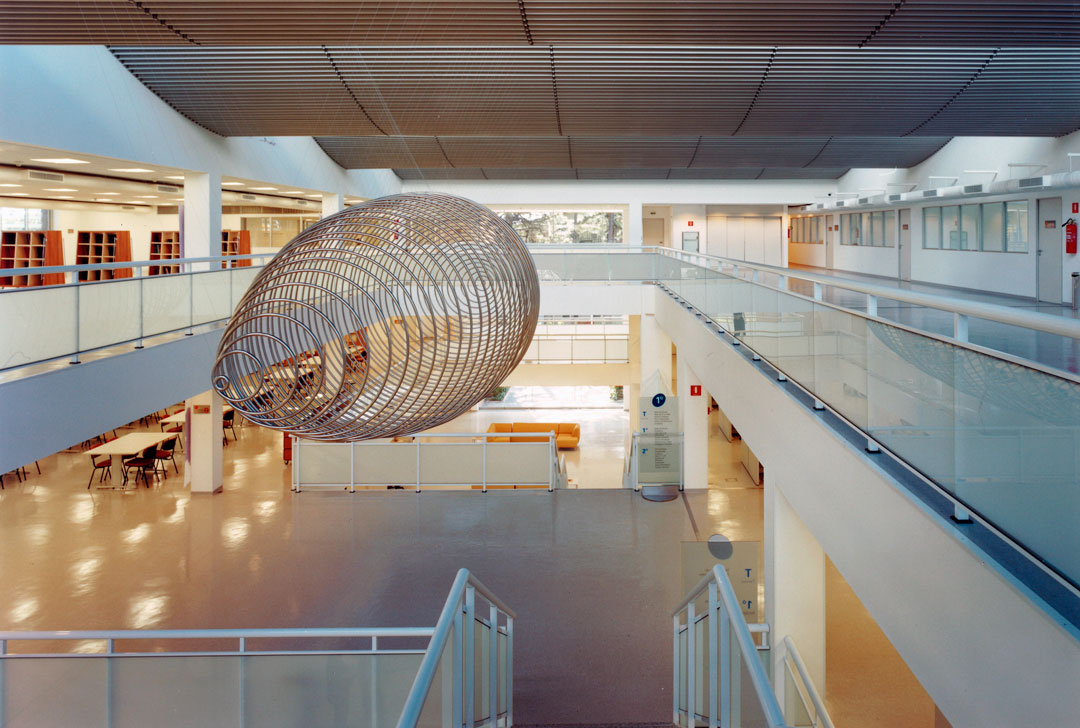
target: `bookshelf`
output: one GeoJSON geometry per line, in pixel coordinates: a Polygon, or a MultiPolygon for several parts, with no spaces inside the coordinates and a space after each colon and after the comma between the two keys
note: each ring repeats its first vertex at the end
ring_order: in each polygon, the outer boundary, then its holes
{"type": "MultiPolygon", "coordinates": [[[[222,256],[245,255],[251,255],[250,230],[222,230],[222,256]]],[[[251,259],[238,261],[222,262],[222,268],[251,266],[251,259]]]]}
{"type": "MultiPolygon", "coordinates": [[[[173,260],[181,257],[179,231],[151,231],[150,236],[150,260],[173,260]]],[[[180,273],[180,265],[150,265],[149,270],[149,276],[180,273]]]]}
{"type": "Polygon", "coordinates": [[[63,273],[41,275],[32,271],[35,267],[63,265],[63,253],[61,231],[8,231],[0,232],[0,286],[15,287],[27,287],[62,284],[66,281],[63,273]]]}
{"type": "MultiPolygon", "coordinates": [[[[77,235],[76,265],[131,261],[130,231],[123,230],[119,231],[79,231],[77,235]]],[[[79,281],[89,281],[110,280],[120,278],[129,278],[133,276],[132,268],[125,269],[80,271],[78,275],[79,281]]]]}

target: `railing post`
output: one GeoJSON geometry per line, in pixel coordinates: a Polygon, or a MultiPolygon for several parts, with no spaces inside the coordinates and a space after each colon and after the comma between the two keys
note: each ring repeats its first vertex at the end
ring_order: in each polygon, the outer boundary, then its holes
{"type": "Polygon", "coordinates": [[[140,274],[137,279],[139,291],[139,337],[135,349],[140,349],[144,348],[143,344],[144,328],[144,278],[141,274],[142,270],[141,266],[139,269],[140,274]]]}
{"type": "Polygon", "coordinates": [[[507,640],[506,675],[506,718],[505,725],[508,727],[513,725],[513,698],[514,700],[513,684],[513,617],[507,614],[507,640]]]}
{"type": "Polygon", "coordinates": [[[355,463],[355,442],[351,441],[349,444],[349,460],[350,458],[349,467],[350,472],[349,485],[349,493],[355,493],[355,475],[354,471],[355,463]]]}
{"type": "Polygon", "coordinates": [[[113,666],[114,640],[111,638],[106,640],[106,681],[106,713],[105,720],[106,728],[112,728],[113,722],[113,699],[114,695],[113,676],[114,671],[113,666]]]}
{"type": "Polygon", "coordinates": [[[462,679],[464,639],[462,619],[463,605],[459,600],[455,606],[455,615],[453,625],[453,630],[452,699],[452,715],[454,728],[462,728],[463,724],[463,686],[462,679]]]}
{"type": "Polygon", "coordinates": [[[709,728],[717,728],[718,706],[718,695],[717,688],[719,661],[718,656],[718,597],[717,584],[712,580],[709,584],[708,597],[708,619],[709,629],[708,634],[709,670],[707,675],[709,695],[708,717],[709,723],[709,728]]]}
{"type": "Polygon", "coordinates": [[[954,313],[954,339],[960,342],[969,342],[969,320],[967,315],[958,313],[954,313]]]}
{"type": "Polygon", "coordinates": [[[419,436],[414,436],[416,447],[416,492],[421,493],[421,456],[420,449],[421,445],[419,436]]]}
{"type": "Polygon", "coordinates": [[[866,299],[866,312],[868,316],[878,316],[878,305],[877,296],[873,295],[867,294],[866,299]]]}
{"type": "Polygon", "coordinates": [[[465,590],[465,618],[466,622],[464,634],[465,643],[464,650],[465,659],[464,692],[464,715],[466,728],[473,728],[475,724],[475,609],[475,587],[468,585],[465,590]]]}
{"type": "MultiPolygon", "coordinates": [[[[239,652],[241,653],[238,658],[239,662],[239,698],[238,702],[239,724],[242,728],[246,725],[246,692],[245,688],[246,672],[246,659],[243,653],[246,653],[246,639],[243,637],[239,637],[239,652]]],[[[371,670],[374,674],[375,669],[371,670]]]]}
{"type": "MultiPolygon", "coordinates": [[[[75,341],[74,352],[70,364],[80,364],[79,356],[81,344],[80,337],[80,292],[81,286],[77,281],[74,286],[74,329],[75,341]]],[[[75,276],[77,280],[77,274],[75,276]]]]}
{"type": "Polygon", "coordinates": [[[489,603],[489,666],[488,673],[489,683],[488,690],[489,712],[489,728],[497,728],[498,720],[498,689],[499,683],[498,660],[498,610],[495,605],[489,603]]]}
{"type": "Polygon", "coordinates": [[[5,681],[6,645],[7,640],[0,640],[0,726],[6,725],[5,714],[6,716],[6,685],[5,681]]]}
{"type": "Polygon", "coordinates": [[[487,493],[487,482],[486,478],[487,462],[487,456],[486,449],[488,441],[488,438],[485,434],[482,438],[482,492],[487,493]]]}
{"type": "Polygon", "coordinates": [[[719,649],[720,687],[719,703],[720,721],[721,728],[732,728],[732,715],[731,706],[732,702],[731,677],[732,652],[730,628],[730,616],[725,608],[720,608],[719,613],[719,636],[720,640],[719,649]]]}
{"type": "Polygon", "coordinates": [[[687,644],[686,657],[687,661],[686,672],[687,717],[687,728],[696,728],[696,704],[695,685],[696,679],[695,670],[696,656],[695,652],[696,638],[696,616],[694,604],[692,600],[687,607],[687,644]]]}
{"type": "Polygon", "coordinates": [[[553,433],[549,433],[549,486],[548,491],[552,492],[554,488],[554,458],[556,457],[555,436],[553,433]]]}
{"type": "Polygon", "coordinates": [[[672,724],[680,727],[679,703],[681,664],[680,658],[681,654],[679,643],[680,622],[678,614],[672,617],[673,625],[673,674],[672,697],[672,724]]]}
{"type": "Polygon", "coordinates": [[[818,301],[822,300],[823,292],[823,288],[822,284],[818,282],[813,282],[813,298],[818,301]]]}
{"type": "Polygon", "coordinates": [[[301,439],[294,437],[292,450],[293,462],[293,482],[294,480],[293,490],[298,493],[301,491],[301,472],[300,464],[301,450],[301,439]]]}
{"type": "Polygon", "coordinates": [[[189,293],[189,329],[185,336],[193,336],[194,312],[194,280],[195,272],[189,263],[188,267],[189,293]]]}

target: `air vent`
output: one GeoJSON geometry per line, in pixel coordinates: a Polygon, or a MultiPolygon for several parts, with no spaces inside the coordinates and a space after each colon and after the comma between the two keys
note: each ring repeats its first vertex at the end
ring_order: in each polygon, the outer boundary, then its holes
{"type": "Polygon", "coordinates": [[[924,198],[937,197],[939,192],[935,189],[932,190],[926,190],[922,192],[922,197],[924,198]]]}
{"type": "Polygon", "coordinates": [[[819,203],[815,204],[815,209],[819,209],[817,210],[823,209],[824,205],[822,203],[819,203]]]}
{"type": "Polygon", "coordinates": [[[983,192],[983,184],[977,184],[975,185],[965,185],[962,191],[966,194],[977,194],[983,192]]]}
{"type": "Polygon", "coordinates": [[[297,199],[296,204],[302,206],[306,206],[308,205],[308,201],[302,200],[298,200],[297,199]]]}
{"type": "Polygon", "coordinates": [[[1044,178],[1040,176],[1041,177],[1025,178],[1019,179],[1018,185],[1019,189],[1038,187],[1044,186],[1044,178]]]}
{"type": "Polygon", "coordinates": [[[136,209],[135,206],[124,205],[123,204],[122,209],[127,210],[132,210],[136,209]]]}
{"type": "Polygon", "coordinates": [[[254,201],[257,199],[255,195],[247,194],[241,194],[241,198],[245,200],[254,201]]]}
{"type": "Polygon", "coordinates": [[[33,170],[28,170],[27,177],[32,180],[57,182],[61,182],[65,180],[64,174],[52,172],[48,172],[33,170]]]}
{"type": "Polygon", "coordinates": [[[869,203],[869,199],[868,197],[858,198],[858,203],[861,204],[867,204],[869,203]]]}
{"type": "Polygon", "coordinates": [[[159,184],[157,187],[157,191],[165,193],[177,193],[181,192],[181,188],[174,186],[170,185],[159,184]]]}
{"type": "Polygon", "coordinates": [[[837,207],[843,207],[845,206],[845,202],[843,201],[837,201],[836,204],[837,207]]]}
{"type": "Polygon", "coordinates": [[[888,201],[891,202],[897,202],[901,201],[901,194],[890,194],[888,197],[888,201]]]}

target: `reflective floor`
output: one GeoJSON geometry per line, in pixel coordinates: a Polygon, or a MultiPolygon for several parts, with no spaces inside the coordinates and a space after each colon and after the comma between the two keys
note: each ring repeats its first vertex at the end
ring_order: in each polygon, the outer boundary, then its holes
{"type": "MultiPolygon", "coordinates": [[[[969,319],[969,340],[973,343],[1069,372],[1080,373],[1080,341],[985,320],[969,319]]],[[[1077,318],[1080,313],[1064,305],[1040,303],[1031,299],[931,284],[912,282],[835,270],[792,264],[791,268],[895,288],[1017,308],[1050,315],[1077,318]]],[[[953,332],[953,317],[950,313],[894,301],[879,300],[878,315],[882,318],[941,335],[951,336],[953,332]]],[[[831,303],[856,310],[865,311],[865,295],[826,286],[823,298],[831,303]]],[[[812,283],[791,281],[791,290],[806,295],[812,295],[812,283]]]]}

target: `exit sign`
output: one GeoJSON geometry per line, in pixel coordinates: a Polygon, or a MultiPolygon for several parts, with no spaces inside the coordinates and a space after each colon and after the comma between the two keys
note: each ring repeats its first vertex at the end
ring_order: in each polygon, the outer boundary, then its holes
{"type": "Polygon", "coordinates": [[[1072,211],[1072,213],[1080,213],[1080,203],[1074,202],[1073,202],[1071,207],[1072,211]]]}
{"type": "Polygon", "coordinates": [[[690,385],[690,392],[691,396],[701,396],[702,389],[701,385],[690,385]]]}
{"type": "Polygon", "coordinates": [[[693,227],[694,223],[691,219],[689,222],[688,220],[688,227],[693,227]]]}

